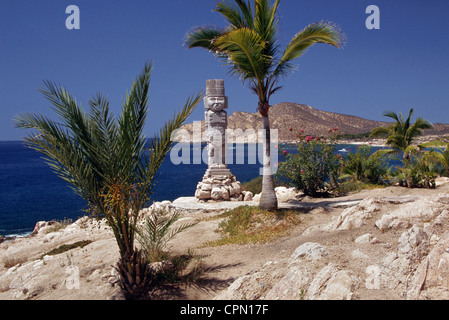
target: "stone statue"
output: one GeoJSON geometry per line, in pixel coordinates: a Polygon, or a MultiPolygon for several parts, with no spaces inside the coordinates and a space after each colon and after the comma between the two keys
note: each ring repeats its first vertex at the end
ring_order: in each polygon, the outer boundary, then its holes
{"type": "Polygon", "coordinates": [[[206,132],[208,145],[208,169],[226,169],[226,137],[225,137],[227,125],[227,113],[224,109],[228,109],[228,100],[225,95],[224,84],[224,80],[206,80],[206,96],[204,97],[205,117],[206,132]]]}
{"type": "Polygon", "coordinates": [[[226,141],[227,113],[224,109],[228,109],[228,99],[225,95],[224,80],[218,79],[206,80],[206,95],[204,98],[206,134],[208,153],[208,167],[202,181],[198,183],[195,195],[197,199],[202,201],[213,200],[243,200],[243,195],[241,191],[241,186],[229,169],[226,164],[226,141]]]}

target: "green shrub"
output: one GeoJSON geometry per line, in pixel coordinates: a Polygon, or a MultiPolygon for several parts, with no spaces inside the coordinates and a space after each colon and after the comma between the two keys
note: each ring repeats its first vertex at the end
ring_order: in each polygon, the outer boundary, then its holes
{"type": "Polygon", "coordinates": [[[358,147],[357,151],[355,153],[349,152],[344,162],[342,169],[342,176],[339,178],[350,178],[355,181],[359,181],[374,184],[382,184],[388,171],[388,157],[386,155],[387,151],[381,150],[372,153],[372,146],[363,145],[358,147]]]}
{"type": "Polygon", "coordinates": [[[242,184],[242,189],[248,191],[252,192],[254,195],[262,192],[262,184],[263,176],[259,176],[247,182],[243,183],[242,184]]]}
{"type": "Polygon", "coordinates": [[[316,196],[325,190],[328,183],[335,184],[337,173],[341,165],[341,160],[334,155],[335,147],[335,140],[332,139],[328,140],[322,137],[317,137],[305,136],[303,132],[298,135],[299,139],[297,154],[286,154],[286,150],[284,153],[286,160],[280,163],[277,176],[298,190],[303,191],[305,195],[316,196]]]}
{"type": "Polygon", "coordinates": [[[418,188],[422,187],[429,188],[436,188],[435,180],[444,170],[442,167],[438,157],[437,151],[433,150],[429,151],[416,151],[411,153],[409,159],[404,160],[403,167],[396,167],[396,170],[391,171],[391,176],[394,182],[395,181],[401,186],[412,188],[418,188]]]}

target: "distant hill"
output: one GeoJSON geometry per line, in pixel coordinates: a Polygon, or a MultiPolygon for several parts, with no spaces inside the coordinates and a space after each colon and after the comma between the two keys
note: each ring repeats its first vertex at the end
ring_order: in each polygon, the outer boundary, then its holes
{"type": "MultiPolygon", "coordinates": [[[[381,126],[387,126],[392,123],[386,122],[370,120],[355,116],[329,112],[319,110],[307,105],[292,103],[280,103],[271,107],[269,114],[270,120],[270,127],[273,129],[278,129],[278,137],[280,142],[293,141],[296,139],[296,133],[302,129],[307,135],[322,136],[327,136],[330,128],[338,128],[340,134],[360,134],[370,132],[373,128],[381,126]]],[[[256,130],[262,128],[261,116],[257,113],[239,112],[235,112],[228,117],[228,129],[241,129],[244,131],[248,129],[252,129],[256,130]]],[[[436,123],[433,129],[423,131],[426,136],[445,136],[449,135],[449,124],[444,124],[436,123]]],[[[192,133],[193,128],[193,124],[188,124],[182,127],[192,133]]],[[[204,132],[204,119],[201,123],[202,129],[204,132]]]]}

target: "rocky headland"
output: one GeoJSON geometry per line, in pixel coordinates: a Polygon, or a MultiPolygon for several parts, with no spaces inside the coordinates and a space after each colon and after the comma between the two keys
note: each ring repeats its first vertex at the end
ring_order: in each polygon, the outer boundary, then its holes
{"type": "MultiPolygon", "coordinates": [[[[269,113],[270,129],[277,129],[277,138],[280,143],[290,143],[297,140],[296,134],[302,129],[307,135],[322,136],[329,136],[329,129],[338,128],[338,134],[354,135],[354,139],[348,140],[343,138],[339,140],[339,143],[372,143],[377,145],[381,145],[386,141],[383,139],[375,139],[367,137],[363,137],[357,138],[357,135],[369,133],[372,129],[382,126],[386,127],[392,124],[388,122],[371,120],[351,115],[329,112],[317,109],[307,105],[287,102],[283,102],[272,106],[269,113]]],[[[234,130],[233,134],[230,138],[240,143],[239,141],[257,142],[257,131],[262,128],[262,121],[259,113],[254,113],[237,111],[229,116],[227,126],[228,130],[234,130]]],[[[418,138],[415,142],[420,143],[438,139],[449,135],[449,124],[437,123],[433,123],[433,128],[424,131],[424,135],[418,138]]],[[[187,124],[182,127],[188,134],[181,137],[189,136],[194,141],[200,140],[205,142],[205,123],[203,119],[197,123],[193,123],[187,124]],[[201,132],[195,132],[196,129],[201,132]]]]}
{"type": "MultiPolygon", "coordinates": [[[[391,187],[363,191],[336,198],[309,198],[283,187],[277,188],[281,207],[296,209],[301,216],[301,223],[290,230],[287,235],[265,243],[240,245],[236,244],[213,247],[204,244],[222,237],[216,230],[222,218],[217,218],[217,214],[241,204],[257,205],[258,194],[251,201],[199,203],[192,198],[181,198],[173,202],[156,203],[142,211],[143,215],[162,206],[168,211],[176,209],[183,212],[183,220],[199,220],[196,225],[177,235],[170,243],[171,250],[182,254],[190,250],[201,261],[204,271],[202,284],[190,285],[180,284],[168,291],[158,292],[155,299],[182,299],[207,300],[220,299],[317,300],[321,299],[388,300],[449,299],[449,178],[438,178],[437,189],[414,189],[391,187]]],[[[119,256],[117,245],[110,229],[104,221],[84,217],[58,230],[49,222],[39,222],[31,236],[4,241],[0,245],[0,299],[42,299],[99,300],[122,299],[114,266],[119,256]],[[59,253],[56,249],[66,248],[59,253]]]]}

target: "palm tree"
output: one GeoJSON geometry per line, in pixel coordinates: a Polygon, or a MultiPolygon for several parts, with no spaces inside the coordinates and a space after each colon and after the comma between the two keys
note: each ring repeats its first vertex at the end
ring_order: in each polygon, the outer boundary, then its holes
{"type": "Polygon", "coordinates": [[[433,127],[431,123],[421,117],[417,118],[414,124],[411,124],[411,118],[414,112],[412,107],[406,120],[401,113],[398,114],[392,111],[388,111],[384,113],[384,116],[391,118],[396,122],[387,127],[378,127],[372,130],[370,136],[377,137],[386,136],[387,138],[386,144],[394,148],[403,152],[403,159],[405,160],[410,159],[410,155],[411,149],[415,148],[412,144],[414,139],[423,133],[422,130],[429,129],[433,127]]]}
{"type": "Polygon", "coordinates": [[[263,184],[260,205],[262,209],[277,210],[277,202],[271,168],[270,131],[269,120],[270,98],[280,87],[278,83],[281,77],[286,76],[294,67],[292,61],[300,56],[312,45],[318,43],[325,43],[341,48],[343,38],[341,33],[331,24],[323,22],[318,22],[311,24],[295,35],[281,54],[278,42],[278,24],[277,11],[279,4],[278,0],[271,6],[268,0],[254,0],[254,12],[249,1],[235,0],[235,6],[224,1],[219,2],[215,11],[223,15],[229,25],[223,29],[211,27],[198,27],[186,35],[186,44],[188,48],[200,47],[209,50],[224,61],[229,66],[231,73],[247,83],[258,97],[258,111],[262,117],[263,127],[265,131],[263,171],[263,184]]]}
{"type": "Polygon", "coordinates": [[[157,172],[172,144],[170,137],[173,131],[180,127],[201,99],[200,95],[188,99],[181,111],[165,124],[158,134],[149,140],[145,139],[143,132],[148,109],[148,97],[150,78],[153,66],[151,62],[145,65],[143,72],[137,77],[124,101],[120,118],[115,118],[110,109],[108,100],[99,93],[89,102],[90,114],[85,113],[73,97],[62,87],[45,80],[45,89],[40,90],[61,119],[57,122],[37,114],[26,113],[14,119],[16,127],[30,129],[34,131],[24,139],[27,146],[43,154],[47,162],[56,174],[69,184],[76,193],[86,200],[88,206],[95,215],[106,218],[114,233],[119,249],[121,258],[117,268],[121,274],[121,283],[127,297],[131,298],[144,294],[149,280],[148,269],[140,252],[134,248],[134,238],[138,214],[140,210],[148,201],[157,179],[157,172]]]}
{"type": "Polygon", "coordinates": [[[427,148],[435,148],[439,149],[440,152],[438,152],[434,153],[434,155],[443,168],[442,172],[442,175],[449,176],[449,142],[445,141],[435,140],[436,141],[431,141],[424,143],[418,146],[422,149],[427,148]]]}

